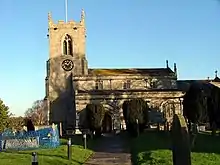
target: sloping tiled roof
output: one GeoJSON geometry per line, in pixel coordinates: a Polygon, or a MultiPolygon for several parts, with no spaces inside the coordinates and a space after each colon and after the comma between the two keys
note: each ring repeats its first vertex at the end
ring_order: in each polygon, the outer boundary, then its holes
{"type": "Polygon", "coordinates": [[[183,91],[187,91],[192,83],[197,83],[195,82],[200,83],[208,83],[212,80],[178,80],[177,83],[177,87],[178,89],[183,91]]]}
{"type": "Polygon", "coordinates": [[[104,75],[108,76],[119,75],[129,75],[134,74],[151,75],[168,75],[174,73],[170,68],[154,68],[142,69],[136,68],[133,68],[129,69],[89,69],[89,74],[92,75],[104,75]]]}
{"type": "Polygon", "coordinates": [[[220,87],[220,83],[219,85],[220,80],[217,76],[214,80],[209,79],[203,80],[178,80],[177,83],[177,87],[178,89],[183,91],[187,91],[192,83],[197,83],[197,85],[202,84],[208,84],[212,85],[210,84],[217,86],[215,87],[220,87]]]}
{"type": "Polygon", "coordinates": [[[212,81],[216,82],[220,82],[220,78],[218,77],[217,77],[212,81]]]}

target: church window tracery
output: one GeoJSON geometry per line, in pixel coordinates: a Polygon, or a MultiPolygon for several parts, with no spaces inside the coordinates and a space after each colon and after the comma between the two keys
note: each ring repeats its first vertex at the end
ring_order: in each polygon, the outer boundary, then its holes
{"type": "Polygon", "coordinates": [[[65,39],[63,42],[63,54],[66,55],[67,55],[67,43],[65,39]]]}
{"type": "Polygon", "coordinates": [[[63,44],[63,54],[66,55],[74,55],[72,54],[73,52],[73,48],[72,41],[71,37],[67,34],[64,39],[63,44]]]}

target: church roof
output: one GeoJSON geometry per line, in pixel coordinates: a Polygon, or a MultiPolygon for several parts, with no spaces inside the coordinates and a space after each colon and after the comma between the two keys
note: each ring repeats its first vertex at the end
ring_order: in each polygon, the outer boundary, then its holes
{"type": "Polygon", "coordinates": [[[212,81],[216,82],[220,82],[220,78],[218,77],[214,77],[216,78],[212,81]]]}
{"type": "Polygon", "coordinates": [[[148,68],[144,69],[140,68],[132,68],[130,69],[89,69],[89,74],[92,75],[101,75],[106,76],[123,75],[130,75],[134,74],[135,76],[135,74],[148,75],[167,75],[175,73],[169,68],[148,68]]]}
{"type": "Polygon", "coordinates": [[[220,86],[217,85],[219,84],[215,84],[219,82],[220,82],[220,80],[217,76],[214,80],[209,79],[199,80],[178,80],[177,83],[177,87],[179,90],[186,91],[189,89],[190,85],[191,85],[193,84],[198,86],[203,84],[210,85],[214,85],[218,87],[220,87],[220,86]]]}

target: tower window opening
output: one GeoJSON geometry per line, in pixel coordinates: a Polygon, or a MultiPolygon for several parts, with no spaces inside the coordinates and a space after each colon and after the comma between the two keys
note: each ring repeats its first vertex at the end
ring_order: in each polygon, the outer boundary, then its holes
{"type": "Polygon", "coordinates": [[[71,37],[68,35],[66,35],[63,42],[63,54],[66,55],[73,55],[73,54],[72,40],[71,37]]]}
{"type": "Polygon", "coordinates": [[[68,55],[72,55],[72,43],[69,39],[68,44],[68,55]]]}
{"type": "Polygon", "coordinates": [[[63,45],[63,54],[66,55],[67,53],[67,44],[66,40],[64,40],[63,45]]]}

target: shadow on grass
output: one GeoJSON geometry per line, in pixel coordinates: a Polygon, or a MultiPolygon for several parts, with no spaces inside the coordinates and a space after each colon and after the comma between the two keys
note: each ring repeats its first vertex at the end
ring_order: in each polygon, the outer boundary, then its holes
{"type": "MultiPolygon", "coordinates": [[[[161,164],[165,164],[167,163],[164,161],[166,161],[170,162],[167,164],[172,163],[171,161],[172,157],[172,153],[171,149],[172,143],[170,135],[170,133],[161,131],[160,132],[151,130],[153,131],[148,131],[140,135],[139,137],[135,138],[130,138],[129,142],[130,142],[131,149],[132,161],[134,165],[139,164],[149,163],[155,162],[159,164],[159,160],[161,164]]],[[[194,148],[192,150],[193,153],[205,153],[216,154],[220,154],[220,136],[211,136],[211,134],[206,132],[203,132],[198,134],[196,139],[194,148]]]]}
{"type": "Polygon", "coordinates": [[[160,131],[160,132],[152,130],[145,132],[138,137],[136,138],[130,138],[130,142],[131,150],[132,161],[134,165],[145,163],[146,163],[146,159],[148,161],[152,160],[151,153],[152,151],[159,150],[170,150],[171,146],[171,141],[169,137],[169,133],[167,132],[160,131]]]}
{"type": "MultiPolygon", "coordinates": [[[[74,136],[62,138],[60,141],[61,143],[61,145],[67,145],[67,142],[70,137],[71,139],[72,146],[73,145],[81,146],[81,148],[84,148],[85,144],[85,142],[82,136],[83,135],[74,135],[74,136]]],[[[89,137],[87,137],[86,142],[86,148],[94,151],[95,146],[99,145],[99,144],[104,138],[102,137],[98,138],[94,138],[92,139],[89,137]]]]}
{"type": "Polygon", "coordinates": [[[206,132],[202,132],[201,134],[200,132],[196,138],[195,145],[193,149],[192,148],[192,152],[203,153],[211,153],[220,154],[220,137],[219,135],[213,136],[212,137],[211,133],[206,132]]]}
{"type": "MultiPolygon", "coordinates": [[[[120,132],[122,133],[116,135],[112,133],[106,134],[100,137],[91,139],[92,138],[87,138],[87,149],[89,149],[95,152],[99,152],[114,153],[129,153],[129,152],[126,147],[126,141],[127,140],[123,139],[128,137],[125,137],[123,132],[120,132]]],[[[71,137],[72,143],[74,145],[78,145],[84,148],[84,140],[82,137],[82,135],[75,135],[71,137]]],[[[61,144],[67,145],[67,138],[61,140],[61,144]]]]}

